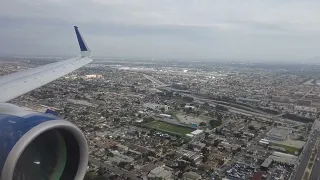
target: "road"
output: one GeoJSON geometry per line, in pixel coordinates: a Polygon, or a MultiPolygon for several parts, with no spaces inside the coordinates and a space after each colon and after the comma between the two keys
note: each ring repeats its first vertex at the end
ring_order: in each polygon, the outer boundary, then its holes
{"type": "MultiPolygon", "coordinates": [[[[296,167],[296,171],[294,177],[293,176],[292,180],[301,180],[304,174],[306,168],[308,164],[308,162],[310,158],[311,154],[316,142],[316,140],[320,134],[320,132],[317,130],[315,130],[310,137],[305,149],[299,160],[299,165],[297,169],[296,167]]],[[[320,170],[318,173],[320,174],[320,170]]],[[[310,179],[314,180],[311,178],[310,178],[310,179]]],[[[319,156],[319,153],[318,154],[319,156]]]]}
{"type": "Polygon", "coordinates": [[[301,97],[296,100],[296,104],[300,99],[306,98],[304,97],[309,94],[313,89],[313,87],[311,87],[308,89],[309,90],[305,92],[302,97],[301,97]]]}
{"type": "Polygon", "coordinates": [[[271,121],[273,120],[279,122],[284,122],[297,125],[304,124],[304,123],[299,122],[283,118],[277,117],[274,116],[276,115],[271,115],[271,114],[255,112],[231,106],[219,103],[214,100],[212,100],[196,97],[198,96],[190,96],[192,97],[199,102],[205,103],[203,102],[206,102],[210,104],[208,105],[214,106],[218,104],[219,105],[228,108],[229,111],[234,113],[247,115],[257,117],[261,117],[259,118],[265,121],[271,121]]]}
{"type": "Polygon", "coordinates": [[[166,86],[168,85],[160,81],[153,77],[146,74],[142,74],[144,77],[152,82],[158,87],[161,87],[166,86]]]}
{"type": "Polygon", "coordinates": [[[320,161],[317,160],[318,157],[320,160],[320,143],[318,146],[318,151],[316,157],[316,161],[315,159],[314,165],[311,172],[309,179],[314,180],[319,180],[320,178],[320,161]]]}
{"type": "Polygon", "coordinates": [[[109,170],[116,174],[122,175],[120,174],[122,174],[127,177],[131,178],[133,180],[139,180],[141,179],[137,178],[135,174],[131,172],[127,171],[115,166],[109,164],[103,163],[102,163],[99,161],[89,157],[89,162],[97,166],[100,166],[109,170]]]}
{"type": "MultiPolygon", "coordinates": [[[[152,82],[161,90],[165,90],[174,91],[182,93],[184,93],[185,92],[189,94],[181,94],[183,95],[190,96],[199,101],[211,103],[211,104],[216,105],[218,104],[227,108],[234,111],[234,113],[244,114],[243,113],[253,116],[257,116],[267,121],[273,120],[281,122],[284,122],[298,125],[303,123],[279,117],[279,114],[278,116],[270,114],[264,112],[250,107],[244,106],[237,104],[238,107],[242,107],[245,109],[242,109],[235,107],[224,104],[225,103],[231,103],[229,102],[219,101],[205,98],[200,95],[200,96],[187,90],[180,90],[168,87],[167,88],[168,84],[166,84],[151,76],[146,74],[142,74],[144,77],[152,82]]],[[[312,89],[311,87],[305,94],[308,94],[312,89]]]]}

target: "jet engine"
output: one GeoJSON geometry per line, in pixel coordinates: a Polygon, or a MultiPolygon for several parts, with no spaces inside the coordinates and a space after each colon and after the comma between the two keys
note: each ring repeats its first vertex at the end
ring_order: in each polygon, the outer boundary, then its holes
{"type": "Polygon", "coordinates": [[[0,145],[0,156],[1,180],[36,180],[40,179],[57,180],[73,180],[71,179],[82,180],[86,172],[88,161],[88,147],[85,137],[79,128],[67,121],[59,119],[55,115],[32,112],[12,104],[4,103],[0,103],[0,141],[2,145],[0,145]]]}

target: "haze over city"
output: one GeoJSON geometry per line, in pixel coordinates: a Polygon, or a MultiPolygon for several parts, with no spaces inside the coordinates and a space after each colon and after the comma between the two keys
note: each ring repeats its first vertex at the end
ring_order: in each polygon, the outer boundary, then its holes
{"type": "Polygon", "coordinates": [[[76,40],[72,35],[71,25],[77,25],[87,32],[85,36],[90,46],[94,51],[94,56],[113,57],[125,57],[166,58],[212,59],[290,61],[313,60],[320,55],[320,11],[320,1],[258,1],[252,0],[244,2],[240,1],[218,0],[183,0],[173,1],[139,0],[128,1],[120,0],[96,0],[92,1],[82,0],[54,0],[46,1],[38,0],[34,1],[14,0],[2,2],[0,9],[0,38],[3,43],[0,49],[0,55],[74,55],[78,47],[72,46],[76,40]]]}
{"type": "Polygon", "coordinates": [[[13,0],[0,3],[0,144],[0,180],[28,179],[35,180],[45,179],[80,180],[315,180],[320,178],[320,14],[320,2],[314,1],[254,0],[242,1],[220,0],[82,0],[13,0]]]}

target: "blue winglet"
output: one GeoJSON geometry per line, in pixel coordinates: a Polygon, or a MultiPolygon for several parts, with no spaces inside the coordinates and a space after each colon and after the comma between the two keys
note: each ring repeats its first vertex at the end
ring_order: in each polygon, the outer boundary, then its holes
{"type": "Polygon", "coordinates": [[[80,33],[77,26],[74,26],[74,27],[78,41],[80,48],[82,56],[91,56],[91,52],[83,38],[80,33]]]}

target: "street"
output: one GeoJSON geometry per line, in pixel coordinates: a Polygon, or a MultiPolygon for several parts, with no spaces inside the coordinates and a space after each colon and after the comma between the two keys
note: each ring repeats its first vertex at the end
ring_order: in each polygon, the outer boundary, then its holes
{"type": "Polygon", "coordinates": [[[303,152],[300,159],[299,160],[299,166],[296,171],[294,176],[293,176],[292,180],[301,180],[303,176],[309,160],[313,149],[315,145],[317,137],[320,135],[319,131],[315,130],[310,137],[310,139],[306,145],[306,149],[303,152]]]}
{"type": "Polygon", "coordinates": [[[317,154],[315,158],[314,165],[311,172],[309,179],[313,180],[314,178],[315,180],[320,178],[320,161],[316,159],[318,159],[319,158],[320,160],[320,143],[318,146],[318,150],[317,154]]]}

